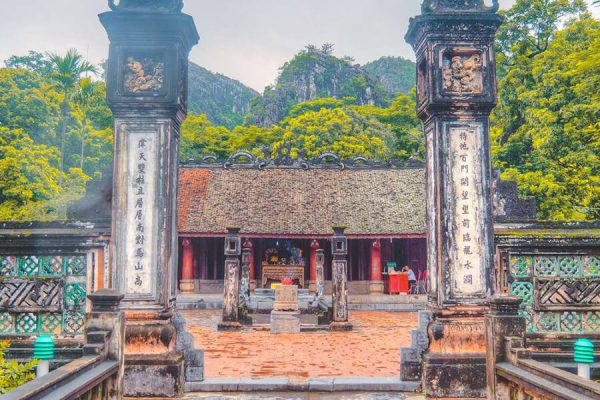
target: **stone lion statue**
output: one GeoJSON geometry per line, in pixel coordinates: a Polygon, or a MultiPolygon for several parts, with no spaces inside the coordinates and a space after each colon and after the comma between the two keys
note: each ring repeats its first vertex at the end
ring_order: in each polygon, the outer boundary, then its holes
{"type": "Polygon", "coordinates": [[[180,12],[183,7],[183,0],[108,0],[108,4],[112,11],[127,10],[144,10],[166,12],[180,12]]]}

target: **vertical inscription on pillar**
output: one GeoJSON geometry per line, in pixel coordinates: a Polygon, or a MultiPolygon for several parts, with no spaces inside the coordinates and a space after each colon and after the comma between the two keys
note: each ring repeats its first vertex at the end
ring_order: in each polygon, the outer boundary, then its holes
{"type": "Polygon", "coordinates": [[[346,289],[346,274],[347,266],[346,261],[340,260],[333,260],[332,266],[333,276],[333,292],[334,302],[333,306],[334,314],[334,321],[348,321],[348,314],[346,300],[347,302],[346,289]]]}
{"type": "Polygon", "coordinates": [[[481,126],[451,126],[449,130],[451,177],[453,184],[454,206],[454,222],[451,227],[454,234],[455,251],[450,251],[454,286],[452,290],[455,297],[475,295],[485,292],[485,284],[482,269],[486,267],[485,245],[482,240],[483,234],[483,228],[484,203],[482,185],[482,169],[480,153],[482,145],[481,140],[481,126]]]}
{"type": "Polygon", "coordinates": [[[153,285],[152,275],[154,271],[153,257],[156,244],[154,203],[155,199],[155,184],[157,177],[157,152],[156,133],[140,132],[127,132],[127,143],[129,158],[127,162],[126,183],[127,196],[126,225],[126,259],[125,286],[127,295],[142,296],[153,296],[153,285]]]}

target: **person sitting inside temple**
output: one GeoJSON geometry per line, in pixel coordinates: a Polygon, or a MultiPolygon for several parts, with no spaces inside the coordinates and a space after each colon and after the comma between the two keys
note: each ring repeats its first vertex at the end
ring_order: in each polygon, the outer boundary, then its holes
{"type": "Polygon", "coordinates": [[[410,288],[411,290],[416,283],[416,277],[412,269],[407,265],[405,265],[402,270],[402,272],[408,273],[409,290],[410,288]]]}

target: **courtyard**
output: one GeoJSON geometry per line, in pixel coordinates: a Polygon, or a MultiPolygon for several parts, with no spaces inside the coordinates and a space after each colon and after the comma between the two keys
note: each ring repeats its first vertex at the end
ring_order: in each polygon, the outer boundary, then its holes
{"type": "Polygon", "coordinates": [[[186,310],[181,313],[187,320],[190,333],[194,335],[196,347],[205,349],[205,378],[236,377],[246,378],[287,377],[294,381],[302,381],[310,378],[327,377],[398,377],[400,372],[400,348],[410,345],[410,333],[417,323],[417,313],[376,311],[350,311],[349,318],[354,328],[352,332],[338,332],[334,333],[325,331],[305,332],[298,334],[271,334],[267,327],[248,327],[238,332],[219,332],[216,327],[223,313],[219,310],[186,310]]]}

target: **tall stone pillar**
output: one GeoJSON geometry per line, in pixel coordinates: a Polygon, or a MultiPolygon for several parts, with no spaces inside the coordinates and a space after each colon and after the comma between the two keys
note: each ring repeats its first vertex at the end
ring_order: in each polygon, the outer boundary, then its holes
{"type": "Polygon", "coordinates": [[[422,14],[412,20],[406,38],[417,53],[417,94],[418,114],[424,122],[427,153],[428,274],[430,278],[429,302],[435,317],[429,328],[430,342],[423,364],[423,385],[430,395],[437,397],[485,397],[485,348],[483,316],[488,308],[488,301],[493,285],[493,227],[490,190],[491,182],[489,126],[489,115],[496,103],[495,59],[493,49],[494,36],[502,20],[496,13],[498,6],[497,0],[492,7],[485,6],[484,0],[425,0],[422,7],[422,14]]]}
{"type": "Polygon", "coordinates": [[[113,178],[113,203],[110,270],[110,287],[125,295],[121,305],[126,315],[126,354],[125,391],[127,396],[151,396],[179,393],[182,386],[179,381],[180,373],[173,379],[168,378],[172,371],[180,371],[179,356],[173,353],[177,334],[172,322],[177,286],[177,209],[178,153],[180,127],[187,114],[187,83],[189,50],[198,42],[199,37],[192,17],[181,13],[182,0],[143,2],[131,0],[109,1],[111,11],[100,14],[99,18],[107,32],[110,42],[107,75],[107,101],[115,118],[114,135],[115,148],[113,178]],[[153,353],[155,371],[161,369],[164,380],[150,378],[152,374],[142,373],[149,353],[153,353]]]}
{"type": "Polygon", "coordinates": [[[317,290],[317,279],[316,262],[317,252],[320,247],[317,240],[312,240],[310,247],[309,272],[309,291],[314,294],[317,290]]]}
{"type": "Polygon", "coordinates": [[[248,249],[250,253],[249,268],[249,291],[252,292],[256,289],[255,271],[254,248],[252,241],[250,239],[246,239],[242,245],[244,249],[248,249]]]}
{"type": "Polygon", "coordinates": [[[325,257],[323,249],[316,249],[315,260],[316,282],[316,297],[317,303],[323,297],[324,291],[324,269],[325,257]]]}
{"type": "Polygon", "coordinates": [[[372,244],[370,250],[370,258],[371,264],[370,275],[369,292],[373,294],[380,294],[384,292],[384,287],[382,277],[381,252],[381,244],[380,240],[375,240],[372,244]]]}
{"type": "Polygon", "coordinates": [[[241,269],[240,290],[240,300],[243,300],[246,305],[247,305],[250,299],[249,297],[250,293],[250,275],[251,253],[251,248],[244,248],[242,251],[242,265],[241,269]]]}
{"type": "Polygon", "coordinates": [[[182,1],[140,3],[129,0],[123,0],[117,5],[109,1],[112,11],[100,14],[100,20],[108,33],[110,44],[107,76],[107,100],[115,119],[115,149],[111,251],[111,285],[125,295],[122,304],[127,312],[128,321],[140,318],[161,320],[167,318],[174,306],[177,280],[177,210],[178,148],[180,127],[187,114],[187,84],[188,54],[199,38],[192,17],[181,13],[182,1]]]}
{"type": "Polygon", "coordinates": [[[333,227],[334,235],[331,242],[333,259],[332,264],[332,306],[333,310],[332,321],[330,325],[330,330],[335,331],[345,331],[352,330],[352,326],[348,321],[347,286],[347,262],[346,258],[348,249],[347,244],[347,240],[344,234],[345,227],[333,227]]]}
{"type": "Polygon", "coordinates": [[[231,330],[240,329],[241,325],[239,321],[239,312],[238,308],[239,304],[240,270],[241,239],[239,235],[240,228],[228,227],[228,234],[225,239],[225,250],[224,285],[224,304],[222,320],[218,325],[218,330],[231,330]]]}
{"type": "Polygon", "coordinates": [[[194,249],[192,244],[191,239],[185,238],[182,242],[183,253],[182,256],[182,269],[181,274],[180,289],[182,293],[194,293],[194,273],[193,269],[194,259],[194,249]]]}

